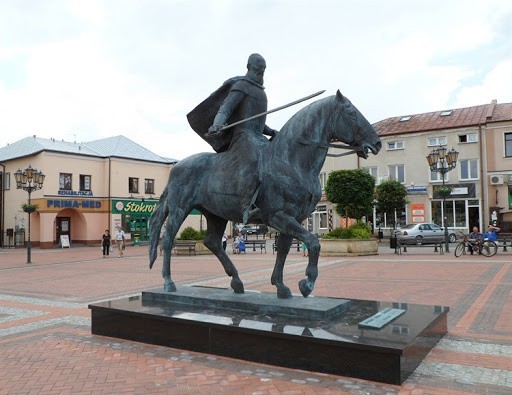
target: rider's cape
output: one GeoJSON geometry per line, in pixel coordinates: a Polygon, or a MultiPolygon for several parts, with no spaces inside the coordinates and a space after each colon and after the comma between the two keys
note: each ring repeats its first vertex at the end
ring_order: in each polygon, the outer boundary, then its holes
{"type": "Polygon", "coordinates": [[[214,92],[202,102],[193,109],[187,116],[188,121],[193,130],[202,138],[213,147],[216,152],[222,152],[227,150],[230,145],[232,137],[232,133],[219,133],[211,137],[205,138],[205,134],[208,132],[208,128],[213,124],[216,115],[225,98],[227,97],[234,83],[241,79],[245,79],[247,77],[233,77],[224,82],[222,86],[214,92]]]}

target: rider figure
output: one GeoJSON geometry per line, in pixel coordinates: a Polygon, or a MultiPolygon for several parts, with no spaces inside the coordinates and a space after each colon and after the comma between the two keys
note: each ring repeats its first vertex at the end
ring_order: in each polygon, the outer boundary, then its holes
{"type": "MultiPolygon", "coordinates": [[[[206,137],[210,137],[215,135],[220,132],[225,132],[219,130],[226,124],[228,120],[232,123],[267,111],[267,99],[264,89],[264,74],[266,67],[266,63],[263,57],[258,54],[251,54],[248,60],[246,77],[239,77],[232,85],[227,96],[224,100],[217,113],[212,124],[208,130],[206,137]]],[[[245,131],[255,132],[273,137],[277,132],[269,127],[265,124],[265,116],[252,120],[225,130],[233,133],[237,130],[243,129],[245,131]]]]}
{"type": "Polygon", "coordinates": [[[259,157],[264,144],[269,141],[263,135],[274,137],[276,132],[265,124],[266,117],[262,116],[221,131],[222,127],[267,111],[267,98],[264,91],[263,80],[266,64],[264,58],[258,54],[251,54],[248,59],[246,75],[232,78],[227,81],[204,101],[188,114],[188,120],[193,129],[211,145],[218,152],[229,151],[241,158],[243,178],[240,187],[241,199],[241,208],[243,215],[242,222],[246,224],[251,215],[255,214],[258,210],[254,205],[261,181],[259,175],[259,157]],[[204,124],[210,122],[208,126],[204,124]]]}

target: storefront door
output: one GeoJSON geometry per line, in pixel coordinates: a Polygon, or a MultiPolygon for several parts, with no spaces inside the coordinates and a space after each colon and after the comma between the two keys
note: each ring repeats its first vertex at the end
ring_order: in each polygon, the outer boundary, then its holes
{"type": "Polygon", "coordinates": [[[57,217],[56,220],[56,243],[60,243],[60,236],[62,235],[66,235],[70,238],[68,239],[71,240],[70,233],[70,217],[57,217]]]}

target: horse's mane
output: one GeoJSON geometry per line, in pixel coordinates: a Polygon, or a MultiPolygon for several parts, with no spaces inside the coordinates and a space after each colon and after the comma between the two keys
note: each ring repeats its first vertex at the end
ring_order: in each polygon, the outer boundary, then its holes
{"type": "Polygon", "coordinates": [[[282,127],[273,141],[277,145],[288,144],[289,140],[298,138],[300,136],[305,138],[305,134],[311,136],[317,130],[321,129],[320,125],[331,112],[332,105],[336,100],[336,96],[330,96],[318,100],[304,107],[295,113],[282,127]]]}

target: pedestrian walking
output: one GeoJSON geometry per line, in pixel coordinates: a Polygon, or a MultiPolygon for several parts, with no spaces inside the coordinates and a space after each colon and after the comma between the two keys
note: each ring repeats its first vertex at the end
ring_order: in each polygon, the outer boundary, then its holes
{"type": "Polygon", "coordinates": [[[109,230],[105,230],[104,234],[102,236],[102,246],[103,258],[105,258],[109,256],[111,241],[111,236],[109,232],[109,230]]]}
{"type": "Polygon", "coordinates": [[[115,242],[117,245],[118,250],[119,254],[119,258],[121,258],[123,255],[123,251],[125,248],[125,232],[120,228],[122,227],[117,227],[117,231],[115,235],[115,242]]]}

